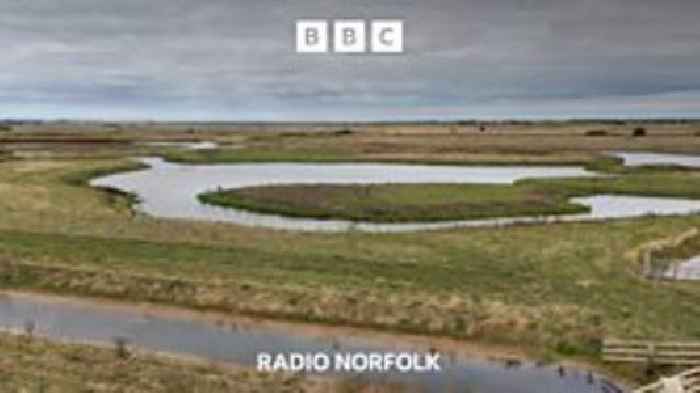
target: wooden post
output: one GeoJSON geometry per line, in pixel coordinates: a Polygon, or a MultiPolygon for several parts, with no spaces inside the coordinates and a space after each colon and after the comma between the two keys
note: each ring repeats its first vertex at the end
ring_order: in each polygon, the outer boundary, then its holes
{"type": "Polygon", "coordinates": [[[645,277],[653,279],[653,275],[654,273],[652,268],[651,253],[649,250],[644,250],[643,253],[642,257],[643,261],[643,270],[644,270],[643,274],[645,277]]]}
{"type": "Polygon", "coordinates": [[[678,261],[674,260],[672,263],[673,263],[674,269],[674,281],[677,281],[679,278],[679,270],[681,263],[678,261]]]}
{"type": "Polygon", "coordinates": [[[655,363],[656,353],[656,347],[654,343],[648,343],[648,359],[647,364],[648,362],[648,367],[653,367],[655,363]]]}

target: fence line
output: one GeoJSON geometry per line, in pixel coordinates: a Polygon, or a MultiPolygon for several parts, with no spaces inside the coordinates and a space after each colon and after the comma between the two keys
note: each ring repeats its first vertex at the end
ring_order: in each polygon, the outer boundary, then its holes
{"type": "Polygon", "coordinates": [[[659,342],[640,340],[605,340],[602,352],[604,362],[615,362],[648,363],[663,365],[700,366],[700,342],[659,342]]]}

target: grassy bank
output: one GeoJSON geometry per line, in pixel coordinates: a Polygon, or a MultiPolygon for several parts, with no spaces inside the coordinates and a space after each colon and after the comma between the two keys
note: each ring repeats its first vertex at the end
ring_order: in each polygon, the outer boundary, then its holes
{"type": "Polygon", "coordinates": [[[168,151],[163,156],[172,161],[197,164],[272,161],[338,162],[349,161],[372,162],[390,162],[477,165],[583,165],[593,169],[608,167],[612,164],[602,153],[611,150],[655,151],[666,152],[700,152],[700,137],[694,136],[694,129],[686,127],[676,130],[650,130],[648,137],[634,138],[623,132],[610,134],[604,137],[587,137],[583,126],[574,128],[524,127],[499,127],[490,132],[450,132],[446,130],[369,130],[359,129],[348,134],[320,133],[275,133],[249,134],[232,145],[224,145],[216,151],[168,151]]]}
{"type": "Polygon", "coordinates": [[[520,181],[513,185],[471,185],[437,184],[408,185],[394,184],[370,185],[301,185],[265,186],[208,192],[198,196],[203,203],[287,216],[377,222],[406,222],[475,219],[502,217],[584,213],[588,207],[569,203],[571,197],[599,194],[609,194],[695,198],[700,198],[700,171],[644,168],[640,169],[619,169],[617,177],[561,179],[544,179],[520,181]]]}
{"type": "Polygon", "coordinates": [[[0,139],[0,143],[32,143],[40,152],[25,151],[28,158],[88,158],[92,157],[117,158],[137,154],[161,155],[172,161],[188,163],[225,163],[273,161],[335,162],[350,161],[482,165],[584,165],[591,167],[609,166],[600,153],[609,150],[626,150],[672,152],[700,152],[700,127],[697,123],[671,124],[648,122],[640,124],[648,130],[647,137],[631,137],[633,129],[640,125],[635,123],[574,122],[568,123],[536,122],[532,124],[470,124],[432,125],[428,124],[382,125],[327,125],[315,127],[308,125],[160,125],[156,124],[88,125],[44,125],[16,127],[19,131],[0,139]],[[130,142],[159,141],[165,140],[216,141],[222,148],[212,151],[190,151],[179,149],[136,146],[130,142]],[[604,131],[601,136],[589,137],[591,130],[604,131]],[[483,133],[479,128],[483,125],[487,128],[483,133]]]}
{"type": "Polygon", "coordinates": [[[135,161],[127,161],[118,165],[114,165],[101,167],[96,167],[85,170],[67,173],[62,179],[66,184],[78,187],[88,187],[91,179],[107,176],[114,174],[139,170],[148,168],[148,166],[142,163],[135,161]]]}
{"type": "Polygon", "coordinates": [[[337,324],[365,326],[417,333],[447,335],[485,342],[507,343],[559,355],[595,355],[603,336],[678,338],[697,338],[700,315],[697,286],[690,284],[656,287],[636,277],[637,266],[622,257],[628,245],[698,223],[697,219],[646,219],[639,223],[623,222],[599,226],[583,224],[437,234],[430,236],[381,236],[375,239],[360,234],[334,239],[289,237],[268,234],[268,248],[255,245],[244,246],[239,238],[235,245],[198,245],[190,243],[104,238],[88,236],[3,232],[0,241],[2,287],[140,301],[145,300],[227,312],[337,324]]]}
{"type": "MultiPolygon", "coordinates": [[[[127,200],[119,195],[106,199],[105,192],[78,185],[94,173],[108,173],[131,163],[118,159],[91,159],[83,154],[82,159],[8,161],[0,163],[0,287],[130,300],[143,300],[237,313],[457,337],[478,342],[494,342],[520,347],[543,356],[596,358],[603,337],[679,339],[700,339],[700,290],[697,283],[663,283],[658,286],[639,278],[637,261],[624,258],[630,248],[700,226],[700,217],[646,218],[606,223],[453,230],[405,234],[315,234],[274,231],[223,224],[158,219],[132,214],[127,200]]],[[[345,151],[360,158],[441,158],[531,157],[556,144],[569,146],[549,154],[556,159],[578,155],[598,158],[599,152],[584,150],[581,136],[534,140],[521,148],[522,138],[451,136],[436,142],[425,136],[391,137],[334,136],[332,158],[345,151]],[[487,145],[498,149],[477,151],[487,145]],[[342,147],[349,137],[351,148],[342,147]]],[[[494,191],[504,203],[516,201],[530,188],[557,202],[562,195],[602,192],[700,197],[697,172],[645,169],[612,179],[521,182],[512,190],[494,191]]],[[[618,144],[640,149],[655,145],[667,150],[691,150],[698,147],[686,135],[641,139],[599,138],[594,146],[616,149],[618,144]]],[[[330,138],[289,137],[288,150],[302,159],[301,152],[320,151],[331,145],[330,138]]],[[[272,149],[282,143],[274,136],[269,140],[250,137],[248,149],[272,149]]],[[[211,152],[185,152],[206,160],[221,159],[211,152]]],[[[442,202],[448,203],[452,191],[445,189],[442,202]]],[[[239,153],[230,148],[230,157],[239,153]]]]}
{"type": "Polygon", "coordinates": [[[647,219],[638,224],[620,222],[610,226],[582,225],[561,225],[539,228],[514,228],[498,232],[472,231],[463,234],[445,233],[424,239],[414,236],[383,236],[376,240],[360,235],[325,244],[315,237],[294,253],[291,243],[285,252],[278,248],[286,242],[299,244],[301,238],[287,239],[268,233],[270,248],[214,245],[76,236],[3,232],[0,237],[0,275],[2,288],[32,289],[53,293],[160,303],[239,314],[373,328],[423,334],[447,335],[482,343],[514,346],[541,358],[581,358],[596,362],[601,339],[610,336],[669,339],[700,339],[696,326],[700,321],[697,283],[658,286],[636,277],[637,264],[620,256],[629,244],[692,225],[700,225],[700,221],[647,219]],[[374,246],[396,256],[352,254],[353,249],[369,254],[374,246]],[[415,259],[425,247],[434,252],[415,259]]]}
{"type": "MultiPolygon", "coordinates": [[[[700,314],[697,288],[690,283],[657,288],[638,278],[635,262],[624,259],[625,252],[639,244],[699,225],[697,217],[653,218],[607,223],[480,229],[394,235],[345,234],[332,235],[279,232],[221,224],[158,220],[130,214],[127,204],[108,204],[101,191],[66,184],[65,177],[75,172],[102,170],[124,166],[124,161],[81,161],[71,162],[17,162],[5,164],[0,189],[4,214],[0,218],[1,285],[8,288],[25,288],[81,295],[155,301],[199,308],[212,308],[231,312],[462,337],[468,339],[510,343],[563,354],[580,353],[595,354],[600,338],[609,335],[670,338],[696,338],[700,314]]],[[[679,174],[679,186],[683,178],[690,189],[694,184],[679,174]]]]}
{"type": "Polygon", "coordinates": [[[660,250],[656,251],[652,254],[653,258],[663,260],[679,260],[692,258],[700,255],[700,235],[695,235],[682,242],[677,247],[666,247],[660,250]]]}
{"type": "Polygon", "coordinates": [[[495,185],[395,185],[323,185],[267,186],[210,192],[198,195],[199,200],[204,203],[288,216],[375,222],[405,222],[455,220],[552,214],[579,213],[588,211],[586,207],[568,203],[563,194],[548,194],[540,192],[532,187],[518,187],[495,185]]]}
{"type": "Polygon", "coordinates": [[[220,367],[202,362],[187,361],[141,353],[124,354],[120,355],[113,349],[81,345],[55,343],[40,338],[0,333],[0,350],[2,354],[2,366],[0,370],[0,392],[37,392],[54,393],[99,392],[189,393],[196,392],[206,393],[229,392],[274,392],[283,393],[335,391],[325,382],[317,382],[302,378],[275,374],[264,374],[246,370],[220,367]]]}
{"type": "MultiPolygon", "coordinates": [[[[492,153],[466,150],[458,153],[442,153],[439,145],[423,152],[400,152],[410,147],[392,146],[393,153],[373,153],[371,148],[346,146],[333,144],[316,146],[292,147],[282,144],[289,138],[271,139],[262,143],[254,141],[235,149],[228,148],[206,151],[184,150],[169,150],[158,154],[168,161],[186,164],[229,164],[253,162],[296,162],[319,163],[344,163],[348,162],[369,163],[395,163],[429,165],[476,165],[499,166],[524,165],[531,166],[582,166],[592,170],[607,170],[619,165],[620,160],[593,152],[572,152],[508,151],[492,153]]],[[[463,149],[470,149],[466,145],[463,149]]]]}

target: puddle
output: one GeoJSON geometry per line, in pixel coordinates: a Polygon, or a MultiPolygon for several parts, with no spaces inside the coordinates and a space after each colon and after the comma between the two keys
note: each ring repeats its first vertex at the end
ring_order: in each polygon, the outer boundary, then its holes
{"type": "MultiPolygon", "coordinates": [[[[315,330],[282,323],[257,323],[247,319],[241,322],[231,319],[218,322],[191,312],[158,312],[137,306],[115,305],[80,300],[72,301],[33,295],[12,294],[0,296],[0,328],[22,330],[28,320],[35,324],[35,334],[61,340],[112,343],[115,337],[125,338],[132,345],[151,350],[162,351],[255,367],[257,352],[310,352],[429,351],[432,345],[428,338],[423,343],[398,336],[390,340],[381,340],[357,333],[329,334],[321,328],[315,330]]],[[[456,345],[451,345],[448,351],[435,347],[441,354],[440,360],[441,372],[417,373],[396,373],[364,375],[372,381],[408,384],[408,392],[455,393],[575,393],[614,392],[612,385],[605,379],[582,370],[570,369],[561,370],[557,367],[510,361],[506,363],[475,359],[459,352],[456,345]]],[[[343,374],[343,376],[356,376],[359,374],[343,374]]]]}

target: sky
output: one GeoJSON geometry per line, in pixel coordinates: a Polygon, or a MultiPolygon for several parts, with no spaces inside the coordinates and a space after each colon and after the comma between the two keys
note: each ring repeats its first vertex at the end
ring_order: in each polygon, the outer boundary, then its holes
{"type": "Polygon", "coordinates": [[[0,118],[60,118],[126,120],[375,120],[612,117],[700,117],[700,0],[195,0],[0,0],[0,118]],[[304,19],[392,18],[405,20],[404,54],[295,54],[294,21],[304,19]]]}

